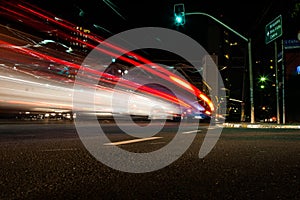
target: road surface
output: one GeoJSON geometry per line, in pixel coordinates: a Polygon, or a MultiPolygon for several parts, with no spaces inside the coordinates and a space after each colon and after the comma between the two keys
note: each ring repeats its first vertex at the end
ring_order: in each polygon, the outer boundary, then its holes
{"type": "MultiPolygon", "coordinates": [[[[199,131],[187,133],[196,135],[195,139],[187,151],[177,160],[171,164],[159,170],[146,173],[129,173],[113,169],[101,163],[87,151],[80,139],[72,122],[64,123],[32,123],[22,124],[16,123],[0,124],[0,199],[151,199],[290,199],[300,199],[300,130],[224,128],[216,145],[208,155],[200,160],[198,156],[199,149],[208,127],[206,123],[199,127],[199,131]]],[[[149,152],[160,148],[172,140],[177,129],[177,123],[168,123],[157,139],[118,145],[128,151],[143,152],[149,152]]],[[[105,122],[103,126],[112,142],[128,141],[130,139],[113,124],[105,122]]]]}

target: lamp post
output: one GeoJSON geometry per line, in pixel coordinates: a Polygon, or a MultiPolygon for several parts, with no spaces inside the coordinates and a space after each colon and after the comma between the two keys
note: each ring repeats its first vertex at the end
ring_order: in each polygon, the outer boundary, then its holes
{"type": "Polygon", "coordinates": [[[206,16],[215,21],[238,36],[248,43],[248,52],[249,72],[250,90],[250,97],[251,115],[251,123],[255,123],[254,106],[253,87],[253,80],[252,61],[252,51],[251,42],[251,38],[247,38],[230,27],[214,17],[206,13],[202,12],[192,12],[188,13],[185,13],[186,17],[188,15],[202,15],[206,16]]]}

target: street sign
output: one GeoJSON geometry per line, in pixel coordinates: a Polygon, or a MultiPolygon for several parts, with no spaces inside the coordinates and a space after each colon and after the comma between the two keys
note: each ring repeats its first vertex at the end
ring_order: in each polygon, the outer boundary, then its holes
{"type": "Polygon", "coordinates": [[[289,40],[284,40],[284,48],[287,49],[293,49],[300,48],[300,42],[299,40],[291,39],[289,40]]]}
{"type": "Polygon", "coordinates": [[[265,26],[265,43],[267,44],[282,36],[282,16],[280,15],[277,17],[272,21],[265,26]]]}

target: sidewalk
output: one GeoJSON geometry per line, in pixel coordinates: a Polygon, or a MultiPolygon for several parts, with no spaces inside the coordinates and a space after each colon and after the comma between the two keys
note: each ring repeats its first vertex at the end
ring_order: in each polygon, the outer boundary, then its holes
{"type": "Polygon", "coordinates": [[[230,128],[265,128],[288,129],[300,129],[300,124],[286,124],[268,123],[259,123],[241,122],[236,122],[230,123],[232,122],[225,122],[227,123],[223,123],[223,127],[230,128]]]}

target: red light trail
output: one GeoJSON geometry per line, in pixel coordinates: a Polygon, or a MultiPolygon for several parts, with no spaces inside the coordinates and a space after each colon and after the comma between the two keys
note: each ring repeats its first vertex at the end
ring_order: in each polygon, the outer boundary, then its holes
{"type": "MultiPolygon", "coordinates": [[[[42,29],[51,30],[60,28],[61,29],[56,31],[57,36],[79,43],[88,47],[91,49],[95,49],[107,55],[118,58],[125,62],[133,65],[149,72],[156,76],[173,83],[182,88],[188,91],[199,98],[205,101],[210,106],[210,110],[213,111],[214,107],[210,99],[197,88],[196,87],[175,74],[143,57],[112,44],[105,42],[102,37],[99,40],[99,36],[87,33],[84,33],[90,40],[110,48],[110,51],[90,43],[74,38],[71,33],[83,33],[81,31],[76,29],[76,25],[66,21],[66,20],[56,18],[53,14],[27,3],[28,6],[6,2],[12,9],[1,6],[0,8],[12,14],[16,18],[31,27],[42,29]],[[39,21],[41,19],[48,23],[42,27],[37,27],[33,21],[39,21]],[[126,55],[137,58],[139,62],[112,52],[115,50],[126,55]],[[66,34],[65,29],[70,32],[70,34],[66,34]],[[151,68],[150,65],[155,66],[155,70],[151,68]],[[57,26],[53,27],[52,28],[51,23],[57,26]]],[[[91,69],[91,68],[81,66],[77,64],[57,58],[24,48],[16,48],[17,51],[29,55],[35,56],[45,60],[48,62],[53,62],[71,67],[78,70],[80,69],[95,75],[106,78],[120,81],[121,79],[117,77],[91,69]]],[[[173,102],[175,97],[156,91],[143,85],[142,89],[148,93],[158,95],[173,102]]],[[[122,80],[122,86],[130,87],[133,83],[123,79],[122,80]]],[[[2,41],[0,44],[8,45],[2,41]]],[[[43,24],[42,22],[37,25],[43,24]]]]}

